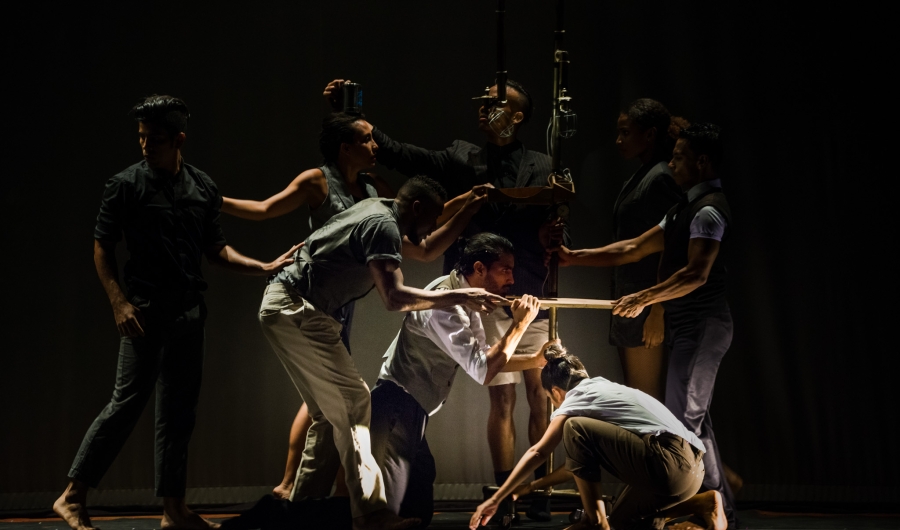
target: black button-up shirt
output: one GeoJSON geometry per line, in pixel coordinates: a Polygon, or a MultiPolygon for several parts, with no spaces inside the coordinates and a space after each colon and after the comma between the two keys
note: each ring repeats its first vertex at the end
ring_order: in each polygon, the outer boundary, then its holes
{"type": "Polygon", "coordinates": [[[205,290],[207,285],[202,276],[201,257],[209,247],[227,244],[218,221],[222,199],[214,182],[205,173],[190,165],[182,164],[182,169],[176,176],[150,169],[145,160],[118,173],[107,182],[94,234],[96,240],[118,242],[124,233],[130,257],[125,267],[125,283],[129,296],[136,295],[151,298],[157,293],[200,291],[205,290]]]}

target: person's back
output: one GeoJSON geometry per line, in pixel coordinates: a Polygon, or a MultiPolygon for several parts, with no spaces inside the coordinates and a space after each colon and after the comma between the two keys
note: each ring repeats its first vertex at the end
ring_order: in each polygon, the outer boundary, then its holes
{"type": "Polygon", "coordinates": [[[353,207],[334,216],[306,239],[306,245],[297,251],[294,263],[270,280],[270,283],[287,283],[319,309],[330,315],[346,304],[364,296],[373,288],[374,282],[367,266],[370,259],[391,259],[399,262],[403,259],[401,255],[402,239],[398,224],[398,215],[393,199],[372,198],[362,201],[353,207]]]}

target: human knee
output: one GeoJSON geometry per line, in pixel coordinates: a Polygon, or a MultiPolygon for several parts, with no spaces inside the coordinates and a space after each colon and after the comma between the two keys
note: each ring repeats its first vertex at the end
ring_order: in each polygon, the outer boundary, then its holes
{"type": "Polygon", "coordinates": [[[491,414],[511,415],[514,409],[516,400],[516,385],[510,384],[508,385],[501,385],[494,387],[490,387],[489,392],[490,396],[491,414]]]}

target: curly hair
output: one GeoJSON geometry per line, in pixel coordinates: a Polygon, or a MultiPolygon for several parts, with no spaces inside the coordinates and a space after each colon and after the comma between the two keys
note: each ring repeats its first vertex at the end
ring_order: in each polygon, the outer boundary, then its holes
{"type": "Polygon", "coordinates": [[[589,376],[582,363],[576,356],[568,353],[565,347],[558,344],[552,344],[544,351],[544,356],[547,361],[541,372],[541,379],[542,387],[549,392],[554,386],[569,391],[589,376]]]}
{"type": "Polygon", "coordinates": [[[641,98],[632,102],[621,114],[626,115],[642,132],[654,127],[657,131],[656,142],[654,148],[657,158],[668,158],[671,154],[675,141],[679,136],[680,131],[689,125],[688,121],[680,117],[673,117],[665,106],[660,102],[650,98],[641,98]]]}
{"type": "Polygon", "coordinates": [[[695,123],[679,131],[679,137],[687,140],[689,147],[695,156],[707,155],[711,163],[715,166],[719,166],[723,160],[724,154],[724,150],[721,135],[721,128],[711,123],[695,123]]]}

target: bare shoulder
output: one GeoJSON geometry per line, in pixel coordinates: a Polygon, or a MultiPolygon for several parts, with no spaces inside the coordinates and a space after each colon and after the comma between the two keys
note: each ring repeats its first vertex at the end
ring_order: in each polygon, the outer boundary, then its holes
{"type": "Polygon", "coordinates": [[[318,192],[325,196],[328,191],[327,179],[321,169],[317,168],[313,168],[302,172],[296,177],[292,183],[293,186],[308,192],[318,192]]]}

